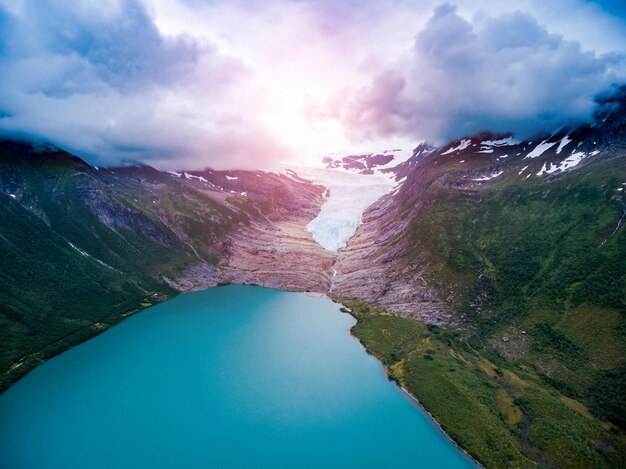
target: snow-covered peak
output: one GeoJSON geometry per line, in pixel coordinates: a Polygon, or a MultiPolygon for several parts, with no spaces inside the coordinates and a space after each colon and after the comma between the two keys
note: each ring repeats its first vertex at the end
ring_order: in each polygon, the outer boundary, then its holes
{"type": "Polygon", "coordinates": [[[410,159],[414,154],[414,150],[392,149],[374,153],[358,154],[351,154],[332,153],[324,157],[322,161],[326,169],[334,169],[341,170],[368,175],[391,172],[394,168],[410,159]]]}

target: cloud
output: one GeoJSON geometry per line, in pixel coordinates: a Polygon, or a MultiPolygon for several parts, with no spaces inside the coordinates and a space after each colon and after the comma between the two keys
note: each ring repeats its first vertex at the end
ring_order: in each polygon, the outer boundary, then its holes
{"type": "Polygon", "coordinates": [[[356,91],[333,111],[351,132],[354,139],[372,139],[398,134],[441,141],[486,130],[515,133],[526,137],[567,124],[588,121],[596,107],[595,96],[626,77],[623,52],[601,55],[582,50],[580,43],[550,33],[529,14],[518,11],[491,17],[477,14],[471,22],[462,17],[451,4],[442,4],[435,9],[431,17],[417,35],[409,59],[380,74],[368,85],[356,91]]]}
{"type": "Polygon", "coordinates": [[[315,0],[0,0],[0,134],[50,141],[102,166],[136,159],[165,168],[230,167],[260,167],[296,157],[313,162],[333,151],[374,151],[413,145],[417,139],[439,140],[486,129],[527,133],[589,118],[594,108],[593,95],[624,79],[626,32],[619,2],[589,2],[585,0],[519,0],[514,6],[499,0],[458,0],[458,7],[433,0],[383,0],[374,2],[315,0]]]}
{"type": "Polygon", "coordinates": [[[143,4],[136,0],[76,1],[70,0],[43,1],[27,0],[17,11],[9,11],[0,5],[0,134],[47,140],[100,164],[119,164],[128,159],[150,162],[166,167],[177,167],[184,162],[189,167],[258,167],[271,164],[286,157],[288,149],[270,135],[261,122],[240,113],[242,106],[237,96],[252,92],[241,89],[248,86],[252,72],[238,59],[220,53],[214,44],[183,35],[167,36],[160,33],[143,4]]]}

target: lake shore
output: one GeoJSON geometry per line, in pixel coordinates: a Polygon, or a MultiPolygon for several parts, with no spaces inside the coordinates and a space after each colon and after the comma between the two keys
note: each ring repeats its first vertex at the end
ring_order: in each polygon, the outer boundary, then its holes
{"type": "MultiPolygon", "coordinates": [[[[394,383],[405,396],[422,411],[426,414],[441,433],[461,452],[478,467],[484,467],[480,462],[456,441],[446,431],[441,424],[436,418],[404,384],[394,376],[391,370],[384,362],[382,358],[372,351],[362,339],[354,333],[353,327],[349,331],[350,335],[361,344],[365,352],[376,359],[382,366],[387,378],[394,383]]],[[[330,297],[331,300],[340,306],[340,312],[351,315],[357,322],[361,319],[358,314],[354,314],[354,310],[347,307],[337,299],[330,297]]]]}
{"type": "MultiPolygon", "coordinates": [[[[439,461],[452,468],[469,467],[469,462],[431,423],[427,414],[410,402],[383,376],[379,362],[371,359],[346,331],[355,321],[337,313],[338,306],[325,297],[235,285],[182,295],[155,306],[151,314],[133,315],[104,334],[46,363],[0,399],[0,412],[6,417],[0,428],[0,443],[7,464],[34,467],[50,464],[73,468],[93,459],[94,449],[99,453],[97,467],[103,467],[123,456],[128,466],[144,458],[157,437],[159,447],[172,457],[180,458],[182,467],[198,467],[197,461],[228,462],[227,467],[242,467],[253,461],[261,467],[273,467],[277,460],[292,466],[303,458],[323,465],[341,460],[344,467],[367,465],[401,467],[419,464],[429,467],[439,461]],[[239,445],[248,431],[252,454],[233,455],[229,445],[239,445]],[[154,433],[145,424],[155,418],[166,425],[154,433]],[[388,454],[389,445],[415,449],[417,454],[401,451],[388,454]],[[176,438],[178,426],[190,431],[185,438],[176,438]],[[86,421],[96,420],[98,424],[85,430],[86,421]],[[71,445],[71,455],[63,449],[71,445]]],[[[148,457],[158,467],[169,467],[159,454],[152,451],[148,457]]]]}

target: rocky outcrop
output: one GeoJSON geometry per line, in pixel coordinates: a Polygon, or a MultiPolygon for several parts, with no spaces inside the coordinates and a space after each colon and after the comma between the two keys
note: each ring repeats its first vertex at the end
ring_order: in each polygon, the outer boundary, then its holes
{"type": "Polygon", "coordinates": [[[381,305],[390,310],[427,323],[439,324],[449,321],[450,314],[434,290],[424,278],[422,269],[415,265],[405,265],[402,261],[404,246],[396,240],[406,227],[406,222],[389,216],[393,212],[393,197],[386,196],[370,207],[364,216],[364,221],[346,247],[338,253],[338,258],[333,268],[336,274],[333,278],[332,293],[342,298],[361,299],[381,305]]]}
{"type": "Polygon", "coordinates": [[[228,254],[222,267],[227,281],[243,284],[255,284],[290,291],[307,291],[325,293],[330,290],[331,270],[335,257],[333,253],[324,249],[316,243],[306,229],[306,224],[316,215],[307,210],[308,213],[299,213],[271,223],[254,223],[235,233],[228,248],[228,254]]]}
{"type": "MultiPolygon", "coordinates": [[[[291,291],[305,291],[325,293],[330,289],[332,266],[335,261],[335,254],[324,249],[314,241],[306,226],[319,212],[322,204],[324,188],[294,177],[271,176],[276,184],[271,195],[276,197],[278,191],[283,194],[281,200],[273,210],[253,219],[247,224],[242,224],[230,233],[224,242],[222,256],[217,266],[199,265],[187,270],[181,279],[169,281],[170,285],[182,291],[197,290],[224,283],[251,284],[291,291]]],[[[265,201],[271,196],[263,194],[265,201]]]]}

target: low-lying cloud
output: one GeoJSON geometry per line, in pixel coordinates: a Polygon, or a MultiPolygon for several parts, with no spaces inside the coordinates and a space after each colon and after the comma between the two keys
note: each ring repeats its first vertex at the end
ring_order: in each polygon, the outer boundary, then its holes
{"type": "Polygon", "coordinates": [[[0,133],[6,136],[22,137],[48,141],[87,157],[90,161],[112,165],[132,161],[142,161],[166,167],[197,166],[259,167],[285,157],[286,149],[271,136],[261,123],[241,113],[241,104],[230,98],[248,83],[251,71],[239,59],[221,54],[214,45],[188,36],[165,36],[160,33],[143,4],[137,0],[91,2],[27,0],[18,11],[9,11],[0,5],[0,133]]]}
{"type": "Polygon", "coordinates": [[[517,1],[518,12],[499,0],[458,0],[459,8],[432,0],[383,0],[375,2],[318,0],[69,0],[0,0],[0,135],[48,141],[104,166],[139,160],[165,169],[215,167],[259,168],[298,156],[317,162],[325,153],[339,151],[375,151],[425,140],[437,142],[481,131],[514,132],[521,136],[589,120],[595,109],[594,96],[626,80],[624,17],[587,0],[517,1]],[[561,31],[589,31],[579,39],[601,46],[603,54],[552,32],[552,25],[561,31]]]}
{"type": "Polygon", "coordinates": [[[437,141],[442,141],[487,130],[497,132],[510,132],[527,137],[541,131],[549,131],[560,126],[588,121],[596,108],[595,95],[626,79],[626,55],[622,53],[599,55],[582,49],[580,44],[551,33],[528,14],[518,11],[493,17],[477,16],[471,22],[459,15],[453,5],[444,4],[437,7],[425,26],[416,36],[414,46],[408,60],[378,75],[368,85],[354,92],[333,109],[332,114],[338,117],[357,139],[373,139],[396,134],[406,134],[437,141]]]}

